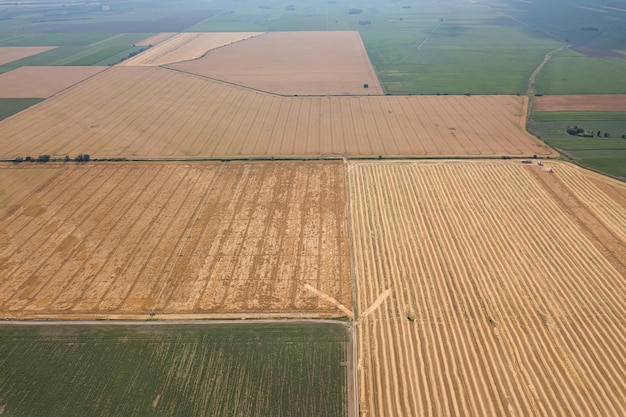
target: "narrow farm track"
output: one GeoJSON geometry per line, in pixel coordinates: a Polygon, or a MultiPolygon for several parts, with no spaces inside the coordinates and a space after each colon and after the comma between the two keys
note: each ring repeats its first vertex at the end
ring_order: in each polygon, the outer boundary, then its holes
{"type": "Polygon", "coordinates": [[[0,123],[1,145],[0,157],[13,159],[16,155],[48,154],[61,157],[86,153],[96,158],[214,158],[360,156],[367,157],[390,156],[507,156],[556,155],[554,151],[525,131],[526,98],[513,96],[353,96],[283,97],[259,92],[164,68],[127,66],[112,68],[0,123]]]}
{"type": "Polygon", "coordinates": [[[626,275],[597,242],[610,238],[625,244],[621,222],[626,209],[616,207],[610,196],[593,187],[581,169],[564,163],[554,163],[554,173],[545,172],[541,166],[525,166],[517,162],[425,162],[347,163],[358,311],[364,311],[388,288],[393,294],[368,316],[359,319],[360,410],[363,416],[432,415],[465,416],[571,416],[582,415],[613,416],[626,414],[626,351],[624,340],[626,313],[626,275]]]}
{"type": "MultiPolygon", "coordinates": [[[[236,163],[123,163],[47,165],[51,175],[38,174],[45,180],[0,219],[0,316],[10,318],[63,317],[72,318],[146,315],[153,307],[161,314],[197,314],[233,317],[282,317],[296,316],[328,317],[345,315],[336,305],[309,292],[305,287],[309,285],[351,309],[350,267],[347,238],[343,163],[327,162],[236,163]]],[[[14,165],[3,173],[17,180],[2,185],[21,184],[29,165],[14,165]]]]}

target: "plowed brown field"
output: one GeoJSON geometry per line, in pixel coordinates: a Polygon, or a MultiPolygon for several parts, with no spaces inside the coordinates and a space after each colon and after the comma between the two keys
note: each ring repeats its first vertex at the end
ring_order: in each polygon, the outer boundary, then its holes
{"type": "Polygon", "coordinates": [[[555,155],[553,151],[525,131],[526,98],[513,96],[311,97],[279,97],[161,68],[147,67],[114,67],[34,107],[0,123],[0,157],[48,154],[60,156],[88,153],[93,157],[177,157],[240,157],[367,156],[496,156],[555,155]]]}
{"type": "Polygon", "coordinates": [[[256,36],[262,34],[259,32],[229,32],[225,33],[183,33],[176,35],[152,48],[147,50],[142,53],[122,62],[120,66],[155,66],[196,59],[204,55],[208,51],[226,45],[256,36]]]}
{"type": "Polygon", "coordinates": [[[15,61],[34,55],[45,52],[52,49],[56,49],[56,46],[45,46],[39,47],[35,46],[25,47],[19,46],[21,47],[0,47],[0,65],[15,61]]]}
{"type": "Polygon", "coordinates": [[[626,416],[626,303],[626,239],[626,210],[614,195],[626,196],[626,186],[620,182],[603,183],[609,194],[596,185],[598,179],[567,163],[551,163],[552,175],[540,166],[501,161],[499,162],[348,163],[348,172],[359,321],[361,414],[365,417],[410,416],[626,416]],[[369,315],[362,314],[388,289],[392,293],[369,315]]]}
{"type": "Polygon", "coordinates": [[[626,94],[606,94],[602,95],[563,95],[541,96],[533,98],[533,110],[536,111],[626,111],[626,94]]]}
{"type": "Polygon", "coordinates": [[[108,68],[95,66],[85,67],[59,66],[53,66],[33,67],[25,66],[6,73],[0,74],[0,98],[47,98],[100,72],[108,68]]]}
{"type": "Polygon", "coordinates": [[[264,91],[287,95],[382,95],[383,93],[358,31],[327,31],[325,32],[273,32],[211,52],[201,59],[172,65],[172,67],[187,72],[198,74],[264,91]],[[368,84],[368,88],[364,88],[364,84],[368,84]]]}
{"type": "MultiPolygon", "coordinates": [[[[351,291],[345,208],[344,171],[342,162],[231,163],[165,164],[111,164],[65,165],[62,170],[54,163],[38,170],[38,176],[50,179],[0,218],[0,317],[40,317],[145,316],[154,307],[159,314],[196,314],[243,317],[284,316],[340,316],[345,314],[331,303],[307,289],[307,284],[351,308],[351,291]],[[50,175],[40,174],[49,168],[50,175]]],[[[3,178],[17,178],[2,188],[18,187],[30,165],[3,167],[3,178]]]]}

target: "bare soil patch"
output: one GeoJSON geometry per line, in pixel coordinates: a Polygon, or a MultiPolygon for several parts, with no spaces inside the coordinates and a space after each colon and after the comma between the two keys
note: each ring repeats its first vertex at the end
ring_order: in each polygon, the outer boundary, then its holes
{"type": "Polygon", "coordinates": [[[610,49],[599,47],[595,45],[585,44],[575,45],[571,49],[578,52],[590,57],[601,58],[613,58],[626,59],[626,56],[610,49]]]}
{"type": "Polygon", "coordinates": [[[213,51],[202,59],[191,62],[180,63],[172,66],[177,69],[252,88],[284,95],[381,95],[383,92],[366,52],[359,33],[355,31],[331,32],[280,32],[268,33],[250,40],[213,51]]]}
{"type": "Polygon", "coordinates": [[[34,55],[45,52],[52,49],[56,49],[56,46],[47,46],[45,47],[0,47],[0,65],[15,61],[34,55]]]}
{"type": "Polygon", "coordinates": [[[35,67],[25,66],[6,73],[0,74],[0,98],[47,98],[80,82],[108,68],[93,66],[88,67],[54,66],[49,66],[35,67]]]}
{"type": "Polygon", "coordinates": [[[538,96],[533,99],[533,111],[626,111],[626,94],[590,94],[588,95],[558,95],[538,96]]]}
{"type": "MultiPolygon", "coordinates": [[[[131,163],[45,165],[51,171],[50,180],[9,209],[0,220],[0,317],[17,318],[32,317],[147,316],[153,308],[158,315],[227,315],[231,317],[331,317],[345,314],[333,304],[307,290],[308,284],[351,309],[351,291],[346,221],[343,164],[338,162],[229,163],[197,164],[131,163]]],[[[11,167],[8,177],[23,178],[26,165],[11,167]]]]}
{"type": "MultiPolygon", "coordinates": [[[[564,162],[524,165],[517,161],[412,162],[348,163],[348,175],[358,311],[365,311],[389,288],[393,294],[368,316],[359,318],[360,412],[365,416],[400,415],[463,415],[474,416],[517,415],[620,415],[626,413],[623,395],[626,390],[623,337],[625,325],[626,274],[617,267],[626,245],[626,211],[612,196],[596,186],[584,170],[564,162]]],[[[615,183],[611,189],[626,197],[626,188],[615,183]]]]}
{"type": "Polygon", "coordinates": [[[227,32],[223,33],[180,33],[132,58],[124,61],[119,65],[126,66],[139,66],[143,65],[154,66],[169,64],[182,61],[193,60],[201,57],[210,50],[217,48],[257,36],[261,34],[260,32],[227,32]]]}
{"type": "Polygon", "coordinates": [[[52,154],[59,157],[88,153],[93,157],[180,158],[210,157],[229,158],[253,157],[362,156],[513,156],[556,155],[554,151],[525,131],[526,98],[514,96],[436,96],[282,97],[250,90],[167,69],[150,67],[114,67],[30,109],[1,122],[0,127],[3,143],[0,156],[52,154]]]}

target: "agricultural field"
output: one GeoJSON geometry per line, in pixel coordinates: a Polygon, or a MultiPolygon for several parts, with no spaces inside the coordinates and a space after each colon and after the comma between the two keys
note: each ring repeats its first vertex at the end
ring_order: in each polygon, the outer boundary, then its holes
{"type": "Polygon", "coordinates": [[[626,134],[626,112],[622,111],[544,111],[540,112],[534,111],[528,123],[528,130],[538,136],[548,144],[580,165],[611,175],[618,178],[626,179],[626,139],[621,137],[626,134]],[[581,137],[573,136],[567,133],[567,126],[576,126],[593,133],[594,137],[581,137]]]}
{"type": "Polygon", "coordinates": [[[383,93],[374,70],[370,62],[358,32],[354,31],[332,32],[333,31],[319,32],[283,32],[269,33],[211,52],[201,59],[189,62],[184,62],[170,66],[176,69],[264,91],[285,95],[382,95],[383,93]]]}
{"type": "Polygon", "coordinates": [[[288,323],[232,323],[158,324],[147,322],[124,324],[49,324],[34,323],[18,326],[4,324],[0,326],[0,414],[11,416],[91,416],[95,417],[194,416],[220,417],[249,416],[302,417],[348,417],[347,406],[348,386],[347,369],[352,361],[349,332],[342,323],[296,321],[288,323]]]}
{"type": "Polygon", "coordinates": [[[279,163],[125,163],[22,163],[3,167],[0,194],[4,196],[0,226],[0,318],[146,317],[153,308],[162,317],[335,317],[351,315],[351,285],[345,209],[344,174],[342,162],[285,162],[279,163]]]}
{"type": "Polygon", "coordinates": [[[548,156],[557,154],[525,131],[527,104],[526,97],[508,96],[438,96],[282,97],[250,90],[163,68],[117,66],[30,109],[0,123],[0,131],[3,141],[0,157],[11,159],[17,156],[48,154],[59,157],[87,153],[96,158],[187,158],[206,157],[229,158],[255,157],[384,156],[548,156]]]}
{"type": "Polygon", "coordinates": [[[121,65],[140,66],[144,65],[155,66],[170,64],[182,61],[195,60],[201,57],[211,50],[260,35],[262,33],[250,33],[229,32],[225,33],[180,33],[140,54],[122,62],[121,65]]]}
{"type": "Polygon", "coordinates": [[[0,98],[0,121],[32,106],[42,101],[42,99],[6,99],[0,98]]]}
{"type": "Polygon", "coordinates": [[[566,95],[538,96],[533,99],[533,111],[539,112],[552,111],[578,112],[595,111],[619,111],[626,112],[626,94],[592,94],[588,95],[566,95]]]}
{"type": "Polygon", "coordinates": [[[0,46],[0,65],[8,63],[22,59],[27,57],[45,52],[55,48],[54,46],[25,46],[21,47],[13,46],[0,46]]]}
{"type": "Polygon", "coordinates": [[[0,75],[0,98],[46,98],[58,93],[108,68],[95,66],[83,67],[62,66],[62,67],[47,66],[45,67],[21,67],[15,70],[0,75]]]}
{"type": "Polygon", "coordinates": [[[625,415],[626,372],[624,336],[626,311],[626,185],[561,161],[545,162],[543,166],[512,161],[417,161],[411,162],[349,162],[347,166],[356,287],[359,335],[360,411],[363,417],[384,416],[452,415],[485,416],[625,415]]]}
{"type": "Polygon", "coordinates": [[[158,33],[140,41],[135,43],[136,46],[150,46],[150,47],[158,45],[179,34],[174,32],[165,32],[161,33],[158,33]]]}
{"type": "Polygon", "coordinates": [[[557,53],[552,57],[536,78],[536,92],[545,95],[614,94],[626,94],[626,78],[622,76],[626,71],[626,54],[608,57],[602,56],[589,56],[582,52],[568,49],[557,53]]]}

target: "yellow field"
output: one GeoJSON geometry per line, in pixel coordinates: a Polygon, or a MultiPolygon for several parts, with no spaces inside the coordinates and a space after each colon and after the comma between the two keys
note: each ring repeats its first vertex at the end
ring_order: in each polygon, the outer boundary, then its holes
{"type": "Polygon", "coordinates": [[[170,38],[147,50],[142,53],[122,62],[120,66],[156,66],[183,61],[192,60],[202,57],[208,51],[226,45],[256,36],[262,34],[259,32],[228,32],[224,33],[181,33],[170,38]]]}
{"type": "Polygon", "coordinates": [[[568,163],[550,163],[553,173],[540,166],[501,161],[449,162],[348,163],[348,171],[358,311],[361,416],[407,416],[626,416],[626,304],[626,207],[621,203],[626,197],[626,186],[616,181],[597,187],[600,176],[591,176],[568,163]]]}
{"type": "Polygon", "coordinates": [[[175,64],[170,67],[183,71],[196,74],[259,90],[285,95],[382,95],[383,91],[368,56],[358,31],[332,31],[302,32],[272,32],[223,48],[211,52],[201,59],[175,64]]]}
{"type": "Polygon", "coordinates": [[[18,194],[26,182],[32,184],[27,195],[1,201],[13,204],[3,210],[0,219],[0,317],[15,318],[146,317],[153,307],[160,316],[229,317],[322,317],[342,316],[347,314],[315,292],[319,291],[351,309],[351,291],[346,221],[343,164],[339,162],[229,163],[161,164],[47,164],[34,170],[32,162],[2,167],[0,194],[18,194]]]}
{"type": "Polygon", "coordinates": [[[27,57],[45,52],[56,48],[56,46],[24,46],[8,47],[2,46],[4,47],[0,47],[0,65],[19,60],[27,57]]]}
{"type": "Polygon", "coordinates": [[[0,123],[0,157],[48,154],[60,156],[88,153],[93,157],[175,158],[188,157],[234,157],[379,156],[498,156],[555,155],[553,151],[525,131],[526,98],[514,96],[461,96],[281,97],[241,88],[168,69],[149,67],[114,67],[34,107],[0,123]]]}

